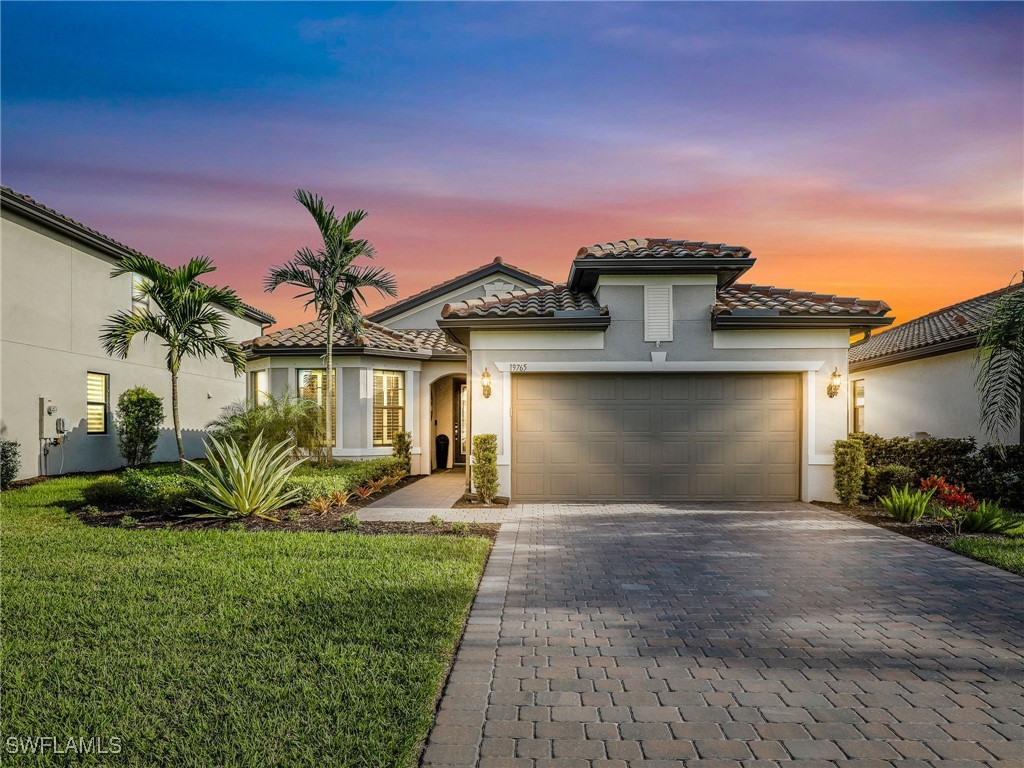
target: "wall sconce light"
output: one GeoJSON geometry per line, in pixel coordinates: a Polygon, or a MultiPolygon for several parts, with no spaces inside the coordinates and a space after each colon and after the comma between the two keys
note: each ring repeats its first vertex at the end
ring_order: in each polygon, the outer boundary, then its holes
{"type": "Polygon", "coordinates": [[[834,398],[839,394],[842,381],[842,376],[837,367],[836,367],[830,376],[826,392],[829,398],[834,398]]]}
{"type": "Polygon", "coordinates": [[[491,375],[486,366],[485,369],[481,376],[482,394],[485,399],[490,397],[492,392],[491,383],[491,375]]]}

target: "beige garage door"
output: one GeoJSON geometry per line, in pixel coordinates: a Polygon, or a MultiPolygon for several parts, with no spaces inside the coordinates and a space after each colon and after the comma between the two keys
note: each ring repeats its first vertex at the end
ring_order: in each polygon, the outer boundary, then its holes
{"type": "Polygon", "coordinates": [[[800,385],[799,374],[594,374],[526,374],[513,376],[512,451],[512,495],[514,500],[795,500],[799,497],[800,385]]]}

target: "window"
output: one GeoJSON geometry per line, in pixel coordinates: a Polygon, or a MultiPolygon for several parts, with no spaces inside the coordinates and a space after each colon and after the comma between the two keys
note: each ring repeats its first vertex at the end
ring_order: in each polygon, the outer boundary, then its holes
{"type": "Polygon", "coordinates": [[[648,285],[644,287],[644,341],[653,342],[672,341],[673,336],[672,321],[673,312],[672,307],[672,286],[648,285]]]}
{"type": "Polygon", "coordinates": [[[109,375],[101,373],[88,372],[86,385],[87,389],[87,434],[107,434],[107,416],[109,393],[109,375]]]}
{"type": "Polygon", "coordinates": [[[269,372],[265,370],[261,371],[254,371],[250,373],[250,385],[249,392],[250,402],[255,405],[261,405],[267,403],[269,392],[269,372]]]}
{"type": "Polygon", "coordinates": [[[852,431],[858,433],[863,433],[865,430],[865,383],[863,379],[852,382],[852,410],[853,418],[852,431]]]}
{"type": "Polygon", "coordinates": [[[136,274],[132,274],[132,314],[141,314],[149,311],[149,297],[143,292],[143,288],[146,282],[144,278],[136,274]]]}
{"type": "Polygon", "coordinates": [[[373,446],[391,446],[396,433],[404,430],[404,372],[398,371],[374,370],[373,375],[373,446]]]}
{"type": "MultiPolygon", "coordinates": [[[[297,389],[300,397],[316,402],[321,408],[326,427],[326,396],[327,392],[326,379],[326,369],[297,369],[297,389]]],[[[330,439],[327,444],[336,445],[336,433],[337,417],[336,378],[335,374],[331,393],[332,411],[332,423],[330,427],[330,439]]]]}

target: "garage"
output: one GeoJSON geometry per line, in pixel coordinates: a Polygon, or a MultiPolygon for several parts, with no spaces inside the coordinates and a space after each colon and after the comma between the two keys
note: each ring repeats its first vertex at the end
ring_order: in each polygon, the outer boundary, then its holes
{"type": "Polygon", "coordinates": [[[518,502],[591,500],[595,501],[754,500],[791,501],[800,498],[800,374],[692,374],[543,373],[512,376],[512,498],[518,502]]]}

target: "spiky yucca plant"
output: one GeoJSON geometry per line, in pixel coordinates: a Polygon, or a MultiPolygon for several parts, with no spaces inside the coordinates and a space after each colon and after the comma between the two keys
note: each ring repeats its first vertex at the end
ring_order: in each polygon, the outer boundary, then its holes
{"type": "Polygon", "coordinates": [[[905,523],[915,522],[924,516],[935,490],[923,491],[911,491],[909,485],[905,485],[902,489],[892,487],[888,496],[879,499],[884,509],[897,521],[905,523]]]}
{"type": "Polygon", "coordinates": [[[197,472],[196,486],[203,498],[188,500],[209,513],[193,515],[197,517],[232,519],[253,516],[276,522],[281,521],[267,514],[299,499],[298,490],[287,491],[283,489],[292,472],[304,459],[291,461],[292,446],[290,441],[283,441],[273,446],[265,445],[262,433],[255,438],[245,455],[234,441],[221,442],[211,437],[207,448],[207,467],[189,461],[185,461],[197,472]]]}

